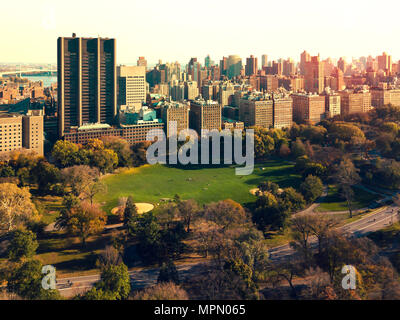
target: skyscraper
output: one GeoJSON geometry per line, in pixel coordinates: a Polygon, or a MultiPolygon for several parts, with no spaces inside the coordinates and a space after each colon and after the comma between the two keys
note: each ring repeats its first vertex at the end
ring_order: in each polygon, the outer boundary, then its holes
{"type": "Polygon", "coordinates": [[[262,68],[267,66],[268,62],[268,56],[265,54],[263,54],[262,57],[262,64],[261,66],[262,68]]]}
{"type": "Polygon", "coordinates": [[[115,39],[102,38],[77,38],[75,34],[71,37],[62,37],[58,38],[58,101],[59,129],[61,137],[73,127],[79,127],[84,124],[93,123],[113,123],[117,112],[116,85],[116,43],[115,39]]]}
{"type": "Polygon", "coordinates": [[[300,73],[301,75],[305,75],[305,67],[307,61],[308,63],[311,59],[311,58],[310,54],[305,51],[301,54],[300,65],[300,73]]]}
{"type": "Polygon", "coordinates": [[[311,57],[311,60],[305,63],[305,87],[306,91],[314,93],[322,93],[324,89],[324,71],[323,64],[320,60],[319,56],[311,57]]]}
{"type": "Polygon", "coordinates": [[[146,100],[146,72],[144,66],[117,66],[118,88],[118,107],[122,110],[128,108],[136,110],[134,111],[139,111],[142,105],[146,100]]]}
{"type": "Polygon", "coordinates": [[[245,72],[246,76],[250,76],[256,74],[257,74],[258,66],[258,59],[252,55],[250,57],[246,59],[246,61],[245,72]]]}

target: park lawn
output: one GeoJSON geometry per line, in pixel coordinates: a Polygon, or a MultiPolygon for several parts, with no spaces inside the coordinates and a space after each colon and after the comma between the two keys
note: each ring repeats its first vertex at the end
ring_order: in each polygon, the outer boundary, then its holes
{"type": "MultiPolygon", "coordinates": [[[[339,196],[337,187],[330,187],[327,196],[320,205],[320,206],[316,208],[316,211],[321,212],[326,212],[331,211],[335,212],[340,211],[349,211],[346,202],[339,196]]],[[[380,199],[380,197],[376,195],[362,189],[354,187],[356,188],[353,188],[354,192],[355,201],[353,202],[353,206],[354,210],[368,207],[374,200],[380,199]]]]}
{"type": "Polygon", "coordinates": [[[96,269],[96,263],[98,256],[104,249],[107,243],[109,243],[109,236],[103,234],[89,237],[85,248],[82,247],[79,238],[72,236],[68,236],[62,232],[51,232],[47,238],[38,240],[39,246],[35,258],[41,261],[45,265],[53,265],[57,271],[57,275],[62,275],[64,276],[72,274],[75,276],[80,275],[85,275],[93,273],[96,269]]]}
{"type": "Polygon", "coordinates": [[[39,205],[39,209],[37,206],[37,208],[41,214],[41,221],[42,221],[48,225],[49,224],[55,222],[55,221],[59,214],[63,206],[62,203],[62,197],[52,196],[48,195],[46,196],[34,196],[33,195],[32,200],[39,205]]]}
{"type": "Polygon", "coordinates": [[[96,200],[102,204],[104,209],[108,212],[117,205],[120,197],[133,196],[134,202],[145,202],[157,205],[165,198],[172,199],[177,194],[183,199],[194,199],[201,204],[227,199],[232,199],[242,204],[253,202],[257,198],[248,191],[258,186],[260,182],[267,180],[274,181],[282,187],[298,187],[302,179],[294,170],[294,165],[288,161],[278,160],[269,160],[260,164],[256,164],[253,173],[247,176],[236,176],[234,167],[198,168],[191,169],[170,167],[162,165],[146,165],[139,168],[128,169],[118,174],[105,176],[102,180],[107,185],[107,193],[96,196],[96,200]]]}

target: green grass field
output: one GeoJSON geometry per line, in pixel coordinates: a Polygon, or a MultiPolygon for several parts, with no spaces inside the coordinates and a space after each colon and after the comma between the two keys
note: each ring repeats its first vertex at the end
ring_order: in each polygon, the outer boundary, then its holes
{"type": "Polygon", "coordinates": [[[135,202],[146,202],[154,204],[160,203],[162,198],[173,198],[176,193],[183,199],[194,199],[202,204],[230,198],[242,204],[254,201],[256,197],[248,193],[250,189],[257,187],[261,181],[270,180],[276,182],[282,187],[298,187],[302,178],[294,172],[293,164],[280,160],[270,160],[260,164],[256,164],[253,174],[246,176],[236,176],[234,167],[205,168],[197,169],[181,169],[159,165],[147,166],[126,170],[118,174],[106,176],[102,179],[107,186],[107,193],[98,195],[96,200],[104,205],[104,209],[108,212],[116,206],[120,197],[133,196],[135,202]]]}
{"type": "MultiPolygon", "coordinates": [[[[346,202],[339,196],[338,191],[336,187],[329,187],[328,195],[321,204],[316,210],[320,212],[335,211],[347,211],[348,209],[346,202]]],[[[372,201],[380,199],[378,198],[380,197],[376,195],[359,188],[353,188],[354,192],[354,196],[355,200],[354,199],[353,205],[354,209],[359,209],[367,207],[372,201]]]]}

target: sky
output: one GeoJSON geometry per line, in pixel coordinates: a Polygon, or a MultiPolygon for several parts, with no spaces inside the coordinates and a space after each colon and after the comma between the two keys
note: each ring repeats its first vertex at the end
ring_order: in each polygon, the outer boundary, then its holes
{"type": "Polygon", "coordinates": [[[267,0],[139,0],[70,0],[66,1],[52,0],[21,0],[4,2],[1,6],[1,20],[2,28],[0,46],[0,62],[37,63],[56,63],[56,42],[58,36],[71,36],[73,32],[82,37],[108,37],[117,39],[117,64],[134,64],[139,56],[144,56],[151,65],[160,59],[164,62],[178,61],[185,65],[192,57],[197,57],[202,63],[208,53],[217,64],[223,55],[238,54],[244,61],[251,53],[258,57],[266,53],[269,60],[291,57],[298,61],[301,51],[306,50],[313,55],[320,53],[322,58],[330,57],[334,58],[345,57],[349,60],[353,57],[380,55],[384,51],[392,55],[394,60],[400,59],[400,29],[398,25],[398,14],[400,10],[400,2],[396,0],[335,0],[331,1],[313,0],[287,0],[283,1],[267,0]]]}

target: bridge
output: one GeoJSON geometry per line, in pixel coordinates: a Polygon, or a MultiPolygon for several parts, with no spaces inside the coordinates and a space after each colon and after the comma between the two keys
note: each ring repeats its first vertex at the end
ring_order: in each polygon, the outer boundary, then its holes
{"type": "Polygon", "coordinates": [[[10,71],[0,72],[0,77],[2,77],[5,75],[19,75],[20,78],[22,75],[26,75],[38,73],[45,73],[52,74],[57,72],[56,70],[48,69],[29,69],[25,70],[18,70],[10,71]]]}

